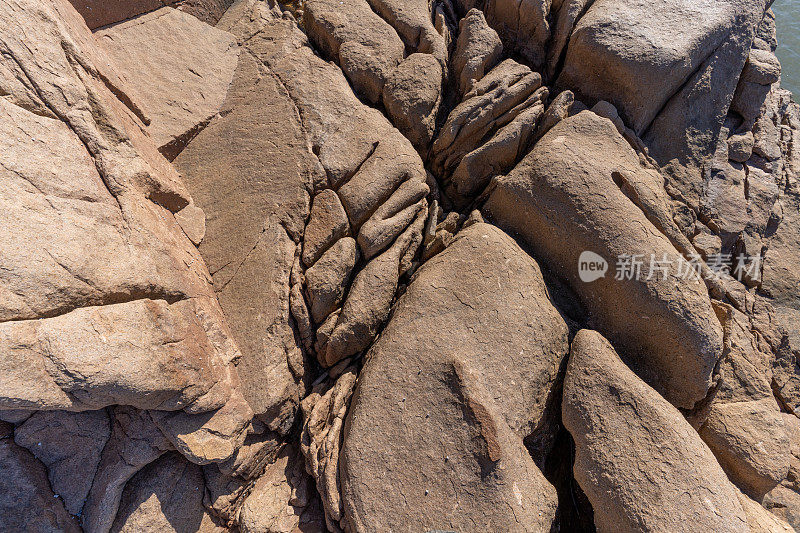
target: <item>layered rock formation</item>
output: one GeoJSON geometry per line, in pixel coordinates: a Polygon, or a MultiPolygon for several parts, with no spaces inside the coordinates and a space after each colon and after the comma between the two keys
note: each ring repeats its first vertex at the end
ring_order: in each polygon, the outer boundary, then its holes
{"type": "Polygon", "coordinates": [[[309,0],[281,4],[273,0],[8,0],[0,5],[0,343],[0,528],[4,531],[240,531],[248,533],[315,531],[789,531],[800,526],[800,359],[800,108],[781,87],[774,19],[767,1],[471,0],[309,0]]]}

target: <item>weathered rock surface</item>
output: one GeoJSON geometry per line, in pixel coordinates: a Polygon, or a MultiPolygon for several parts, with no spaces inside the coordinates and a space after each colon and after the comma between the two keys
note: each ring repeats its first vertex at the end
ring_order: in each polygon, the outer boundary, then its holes
{"type": "Polygon", "coordinates": [[[459,92],[461,96],[471,91],[475,83],[483,78],[500,60],[503,50],[502,42],[496,32],[488,26],[483,12],[472,8],[460,22],[458,39],[451,64],[451,68],[458,83],[459,92]]]}
{"type": "Polygon", "coordinates": [[[677,410],[625,366],[608,341],[595,331],[580,330],[573,341],[565,378],[562,411],[563,422],[575,441],[575,478],[592,503],[595,523],[601,531],[692,531],[698,528],[716,531],[749,531],[746,515],[738,499],[738,491],[728,480],[709,449],[677,410]]]}
{"type": "Polygon", "coordinates": [[[192,16],[170,7],[166,7],[94,33],[125,80],[137,89],[141,104],[151,120],[147,127],[147,132],[165,156],[171,160],[182,150],[188,140],[204,127],[221,108],[237,64],[239,51],[234,35],[210,27],[192,16]]]}
{"type": "Polygon", "coordinates": [[[174,6],[196,17],[202,21],[211,25],[215,24],[234,0],[70,0],[75,9],[81,14],[90,29],[95,29],[130,19],[138,15],[159,9],[165,6],[174,6]]]}
{"type": "Polygon", "coordinates": [[[121,499],[119,511],[110,532],[197,532],[208,533],[226,531],[217,525],[203,507],[203,500],[205,489],[202,472],[199,467],[185,460],[178,453],[170,453],[161,457],[135,475],[126,486],[121,499]]]}
{"type": "Polygon", "coordinates": [[[91,487],[104,447],[110,436],[111,428],[108,414],[104,410],[75,413],[60,411],[41,411],[34,414],[18,427],[14,433],[14,441],[32,453],[47,469],[51,488],[63,500],[66,510],[73,515],[79,515],[91,487]]]}
{"type": "Polygon", "coordinates": [[[532,434],[543,421],[542,414],[560,362],[565,353],[567,328],[549,300],[537,265],[496,227],[477,223],[462,231],[448,248],[424,265],[398,304],[390,323],[367,357],[348,416],[339,466],[344,502],[345,522],[352,531],[435,529],[453,529],[496,526],[521,531],[548,529],[553,517],[554,493],[523,449],[521,439],[532,434]],[[493,403],[502,397],[503,412],[493,403]],[[419,463],[428,465],[424,470],[411,467],[419,463]],[[387,487],[381,479],[394,479],[387,487]],[[494,379],[498,372],[506,378],[494,379]]]}
{"type": "Polygon", "coordinates": [[[722,333],[702,280],[678,276],[676,269],[682,258],[664,234],[656,229],[645,214],[615,184],[615,175],[628,175],[631,182],[652,180],[648,170],[641,167],[636,155],[610,122],[587,110],[557,123],[509,175],[499,178],[485,209],[502,228],[518,233],[530,246],[535,256],[568,282],[592,314],[591,321],[624,349],[639,371],[676,406],[690,408],[705,396],[710,385],[712,372],[722,350],[722,333]],[[612,263],[622,257],[638,257],[641,263],[638,276],[634,271],[617,279],[610,273],[589,283],[579,279],[579,256],[584,251],[593,251],[612,263]],[[673,267],[660,274],[655,272],[654,258],[668,260],[673,267]]]}
{"type": "Polygon", "coordinates": [[[9,438],[1,438],[0,443],[0,464],[3,474],[0,479],[0,527],[5,531],[60,532],[76,533],[81,531],[77,524],[65,509],[63,501],[54,495],[48,483],[47,473],[43,465],[38,461],[25,449],[17,445],[9,438]]]}

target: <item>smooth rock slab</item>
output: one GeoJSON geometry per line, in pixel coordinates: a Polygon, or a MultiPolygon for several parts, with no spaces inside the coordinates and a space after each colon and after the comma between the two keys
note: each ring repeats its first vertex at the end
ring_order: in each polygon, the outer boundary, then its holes
{"type": "Polygon", "coordinates": [[[448,248],[425,264],[395,307],[393,317],[367,356],[346,422],[339,466],[346,523],[352,531],[407,531],[487,528],[514,531],[548,531],[553,518],[555,492],[532,462],[521,441],[543,423],[544,408],[567,342],[567,326],[550,302],[537,264],[510,239],[493,225],[476,224],[462,231],[448,248]]]}
{"type": "Polygon", "coordinates": [[[182,150],[188,140],[204,127],[221,108],[236,69],[239,53],[239,48],[233,35],[209,26],[192,16],[170,7],[166,7],[131,20],[98,31],[95,35],[107,51],[123,77],[138,90],[142,103],[152,120],[146,129],[163,154],[171,160],[182,150]]]}

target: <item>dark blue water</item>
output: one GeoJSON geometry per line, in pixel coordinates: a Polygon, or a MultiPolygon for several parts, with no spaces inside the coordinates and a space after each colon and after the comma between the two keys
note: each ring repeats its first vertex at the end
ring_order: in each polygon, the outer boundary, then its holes
{"type": "Polygon", "coordinates": [[[782,86],[792,91],[796,101],[800,101],[800,0],[775,0],[772,8],[776,16],[778,47],[776,53],[782,65],[782,86]]]}

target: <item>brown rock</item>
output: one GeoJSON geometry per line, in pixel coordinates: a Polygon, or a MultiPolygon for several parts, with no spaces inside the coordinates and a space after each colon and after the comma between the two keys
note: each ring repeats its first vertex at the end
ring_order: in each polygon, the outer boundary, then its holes
{"type": "Polygon", "coordinates": [[[115,520],[124,488],[128,480],[144,467],[172,448],[169,442],[159,430],[148,413],[127,407],[115,407],[112,413],[112,430],[110,438],[103,450],[94,480],[82,513],[82,524],[84,531],[91,533],[109,531],[115,520]]]}
{"type": "Polygon", "coordinates": [[[61,411],[41,411],[36,413],[19,426],[14,433],[15,442],[29,451],[46,466],[51,489],[60,496],[67,511],[74,516],[80,513],[90,489],[100,460],[102,450],[110,436],[110,427],[109,418],[105,410],[76,413],[61,411]]]}
{"type": "Polygon", "coordinates": [[[653,177],[640,166],[638,158],[610,121],[585,110],[555,125],[509,175],[497,179],[497,185],[484,208],[501,227],[519,234],[532,248],[534,255],[567,281],[592,314],[592,321],[622,347],[641,373],[675,405],[688,408],[704,397],[711,383],[711,375],[722,350],[722,332],[701,280],[679,275],[677,269],[682,257],[665,236],[656,229],[645,214],[615,184],[614,176],[629,175],[628,182],[648,184],[653,177]],[[629,276],[616,276],[612,271],[591,282],[580,281],[579,258],[583,250],[598,253],[613,266],[620,256],[639,257],[642,263],[639,276],[632,270],[629,276]],[[656,273],[653,257],[670,261],[668,272],[656,273]]]}
{"type": "Polygon", "coordinates": [[[463,95],[471,91],[475,84],[500,61],[503,50],[502,42],[497,34],[487,23],[482,11],[472,8],[461,20],[459,24],[459,34],[451,64],[451,68],[458,83],[459,94],[463,95]]]}
{"type": "Polygon", "coordinates": [[[255,483],[242,504],[239,516],[239,526],[243,533],[293,533],[304,530],[298,528],[303,510],[310,502],[309,479],[303,470],[302,459],[291,446],[286,446],[273,463],[268,466],[255,483]]]}
{"type": "Polygon", "coordinates": [[[520,442],[543,424],[544,407],[560,361],[566,350],[567,327],[549,301],[537,265],[507,236],[492,226],[476,223],[458,234],[453,244],[424,265],[397,304],[390,322],[367,356],[347,420],[339,466],[346,522],[349,531],[453,529],[496,528],[518,531],[547,531],[553,518],[554,494],[520,442]],[[492,398],[502,398],[503,410],[499,412],[492,398]]]}
{"type": "Polygon", "coordinates": [[[710,531],[749,531],[747,517],[738,498],[739,491],[728,481],[711,452],[680,412],[627,368],[609,343],[597,332],[581,329],[573,341],[565,378],[562,411],[564,424],[575,441],[574,476],[593,505],[595,525],[601,531],[692,531],[698,528],[710,531]]]}
{"type": "Polygon", "coordinates": [[[188,462],[175,452],[161,457],[135,475],[127,484],[121,498],[118,515],[113,524],[110,531],[114,533],[125,532],[180,532],[220,533],[227,530],[216,525],[211,517],[202,506],[205,489],[201,468],[188,462]]]}
{"type": "Polygon", "coordinates": [[[80,528],[65,509],[62,500],[54,495],[48,484],[47,472],[42,464],[38,461],[25,449],[17,445],[9,438],[0,439],[0,464],[3,474],[0,479],[0,528],[5,531],[23,531],[36,533],[55,532],[79,533],[80,528]]]}
{"type": "Polygon", "coordinates": [[[548,20],[551,4],[551,0],[489,0],[484,10],[490,26],[494,28],[502,38],[507,50],[516,52],[523,56],[535,69],[540,70],[544,65],[546,57],[545,52],[545,45],[549,40],[551,35],[548,20]]]}
{"type": "Polygon", "coordinates": [[[391,74],[404,58],[404,44],[393,28],[372,10],[367,0],[355,0],[343,3],[333,0],[306,0],[303,5],[303,24],[308,34],[325,54],[336,61],[353,84],[357,92],[364,95],[370,102],[375,103],[380,100],[384,85],[391,74]]]}
{"type": "Polygon", "coordinates": [[[192,16],[170,7],[166,7],[96,32],[96,36],[125,80],[137,88],[141,103],[151,119],[147,132],[165,156],[171,160],[184,148],[185,144],[217,114],[223,103],[237,65],[239,50],[234,36],[206,25],[192,16]]]}
{"type": "Polygon", "coordinates": [[[274,430],[288,430],[299,400],[297,379],[286,360],[300,355],[289,320],[290,273],[297,246],[292,238],[300,235],[309,209],[309,193],[317,162],[307,146],[291,100],[271,74],[259,72],[259,62],[245,49],[221,116],[212,121],[174,161],[193,192],[195,203],[207,213],[206,234],[199,250],[211,270],[220,304],[232,326],[232,334],[243,351],[239,366],[245,398],[257,416],[264,417],[274,430]]]}
{"type": "Polygon", "coordinates": [[[304,233],[302,258],[305,265],[309,267],[313,265],[331,245],[349,234],[350,229],[347,215],[336,193],[330,189],[325,189],[315,196],[311,207],[310,218],[304,233]]]}
{"type": "Polygon", "coordinates": [[[315,323],[321,323],[341,304],[349,284],[351,275],[359,257],[358,249],[355,240],[349,237],[344,237],[331,246],[313,266],[306,271],[306,287],[311,308],[311,315],[315,323]]]}

